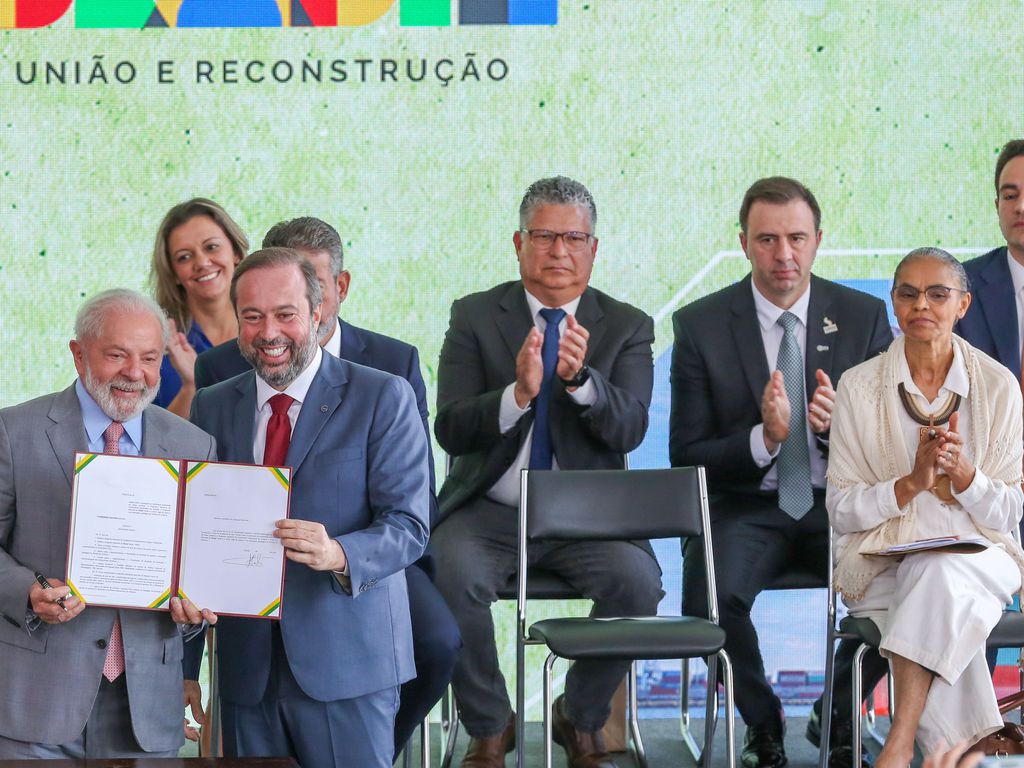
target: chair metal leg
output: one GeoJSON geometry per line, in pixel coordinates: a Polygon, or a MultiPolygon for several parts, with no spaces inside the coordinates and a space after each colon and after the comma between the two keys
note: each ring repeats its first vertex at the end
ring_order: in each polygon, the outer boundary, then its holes
{"type": "Polygon", "coordinates": [[[403,768],[412,768],[412,764],[411,753],[409,749],[407,744],[403,749],[401,753],[402,759],[402,764],[403,768]]]}
{"type": "MultiPolygon", "coordinates": [[[[733,684],[733,672],[730,658],[723,648],[717,655],[721,662],[723,670],[722,676],[725,690],[726,750],[727,764],[728,768],[735,768],[735,704],[733,684]]],[[[706,768],[711,768],[710,754],[714,742],[708,741],[704,747],[709,759],[703,763],[706,768]]],[[[714,719],[709,734],[713,739],[714,719]]],[[[717,714],[717,703],[715,709],[717,714]]]]}
{"type": "Polygon", "coordinates": [[[830,628],[826,651],[826,664],[824,686],[822,697],[821,728],[821,736],[819,748],[819,768],[826,768],[830,749],[830,737],[832,724],[833,692],[834,687],[836,640],[830,628]]]}
{"type": "Polygon", "coordinates": [[[629,724],[632,750],[636,764],[641,768],[648,768],[646,754],[641,735],[638,717],[636,662],[634,660],[630,666],[627,682],[628,695],[627,700],[627,705],[629,712],[629,724]]]}
{"type": "MultiPolygon", "coordinates": [[[[552,670],[554,662],[558,657],[551,653],[547,658],[544,665],[543,696],[543,729],[544,751],[544,768],[552,768],[552,709],[553,705],[552,686],[552,670]]],[[[526,739],[521,739],[520,744],[520,754],[526,752],[523,748],[526,739]]]]}
{"type": "Polygon", "coordinates": [[[851,701],[852,731],[853,766],[860,766],[862,758],[861,706],[861,692],[863,684],[862,677],[863,673],[862,664],[864,656],[869,649],[868,645],[862,643],[858,648],[853,658],[852,671],[851,701]]]}
{"type": "MultiPolygon", "coordinates": [[[[701,749],[694,738],[691,729],[691,718],[689,712],[689,659],[682,659],[681,664],[680,693],[680,721],[681,735],[685,746],[693,759],[699,763],[701,758],[701,749]]],[[[709,680],[711,675],[712,663],[709,659],[709,680]]],[[[706,702],[710,705],[711,698],[706,702]]]]}
{"type": "Polygon", "coordinates": [[[515,723],[516,727],[516,768],[525,768],[525,729],[526,725],[525,696],[525,644],[521,636],[517,636],[517,648],[516,701],[515,723]]]}
{"type": "Polygon", "coordinates": [[[441,762],[441,768],[450,768],[453,758],[459,730],[459,722],[457,708],[449,686],[444,692],[441,703],[441,724],[442,742],[444,746],[441,762]]]}
{"type": "Polygon", "coordinates": [[[430,725],[430,718],[429,712],[421,724],[420,729],[420,741],[421,757],[420,764],[421,768],[430,768],[431,762],[430,725]]]}
{"type": "MultiPolygon", "coordinates": [[[[705,709],[705,745],[710,744],[709,733],[714,739],[716,722],[718,718],[718,656],[710,656],[704,660],[708,667],[708,678],[706,690],[705,709]]],[[[683,729],[683,743],[697,765],[709,765],[704,762],[707,750],[699,745],[693,736],[693,732],[690,728],[689,681],[686,680],[686,694],[683,700],[686,714],[686,725],[683,729]]],[[[688,668],[688,658],[683,663],[688,668]]]]}

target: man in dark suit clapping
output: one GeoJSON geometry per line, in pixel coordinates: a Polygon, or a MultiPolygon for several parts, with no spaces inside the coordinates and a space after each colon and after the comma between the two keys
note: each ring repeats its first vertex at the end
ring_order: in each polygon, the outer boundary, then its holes
{"type": "MultiPolygon", "coordinates": [[[[584,185],[563,177],[538,180],[529,188],[520,205],[519,226],[513,236],[521,278],[455,301],[438,366],[438,412],[435,429],[440,444],[455,460],[439,497],[441,520],[434,538],[439,587],[458,620],[466,646],[452,679],[461,717],[472,739],[463,768],[502,767],[515,738],[509,699],[498,662],[490,610],[498,591],[516,571],[516,535],[521,469],[606,469],[623,467],[623,454],[637,447],[646,432],[653,377],[652,352],[653,322],[645,313],[588,286],[597,249],[595,203],[584,185]]],[[[659,569],[647,542],[585,542],[572,544],[534,543],[529,550],[530,564],[556,572],[594,601],[594,616],[655,614],[661,594],[659,569]]],[[[566,694],[555,702],[554,735],[567,750],[570,768],[602,768],[613,765],[600,737],[613,693],[628,669],[628,663],[579,662],[567,673],[566,694]]]]}
{"type": "MultiPolygon", "coordinates": [[[[670,459],[673,466],[705,465],[712,499],[712,526],[721,624],[727,633],[726,649],[735,666],[737,705],[747,726],[742,758],[744,768],[780,768],[786,763],[782,706],[767,680],[750,611],[756,596],[795,561],[819,560],[822,577],[827,573],[827,517],[824,500],[827,441],[836,384],[845,370],[884,350],[893,339],[882,301],[812,275],[811,270],[821,238],[820,209],[811,191],[793,179],[774,177],[760,180],[747,191],[740,210],[741,244],[753,270],[748,277],[679,310],[674,317],[670,459]]],[[[700,541],[688,540],[684,558],[683,610],[685,614],[707,615],[700,541]]]]}

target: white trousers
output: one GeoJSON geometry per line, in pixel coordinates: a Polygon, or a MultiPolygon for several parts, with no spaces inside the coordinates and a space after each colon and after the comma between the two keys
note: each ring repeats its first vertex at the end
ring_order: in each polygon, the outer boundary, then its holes
{"type": "Polygon", "coordinates": [[[918,728],[916,740],[926,755],[943,744],[972,743],[1003,726],[985,656],[985,642],[1021,582],[1020,570],[1005,550],[994,546],[983,552],[971,554],[928,552],[909,555],[895,561],[872,581],[861,601],[847,603],[851,614],[872,619],[881,629],[881,654],[888,659],[895,654],[917,663],[935,673],[918,728]]]}

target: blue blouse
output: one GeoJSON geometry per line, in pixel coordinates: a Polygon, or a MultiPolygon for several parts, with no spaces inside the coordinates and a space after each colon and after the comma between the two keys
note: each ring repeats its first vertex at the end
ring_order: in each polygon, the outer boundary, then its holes
{"type": "MultiPolygon", "coordinates": [[[[180,390],[182,385],[181,378],[171,362],[169,356],[165,354],[161,364],[161,379],[158,394],[154,401],[155,404],[166,408],[173,400],[180,390]]],[[[197,354],[209,349],[213,346],[197,323],[193,322],[186,334],[186,338],[197,354]]]]}

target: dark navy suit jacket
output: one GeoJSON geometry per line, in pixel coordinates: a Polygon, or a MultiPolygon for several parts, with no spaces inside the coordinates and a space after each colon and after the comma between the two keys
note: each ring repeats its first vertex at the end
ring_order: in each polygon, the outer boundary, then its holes
{"type": "MultiPolygon", "coordinates": [[[[421,374],[417,348],[399,340],[345,323],[339,317],[338,324],[341,335],[340,358],[399,376],[407,380],[413,389],[429,447],[431,445],[425,384],[421,374]]],[[[241,356],[236,338],[199,354],[195,366],[195,383],[197,390],[220,382],[249,370],[252,366],[241,356]]],[[[434,467],[432,455],[428,461],[430,496],[430,517],[432,526],[437,520],[437,509],[434,467]]],[[[431,573],[430,562],[421,562],[427,571],[431,573]]]]}
{"type": "Polygon", "coordinates": [[[1007,257],[1007,248],[1003,246],[995,249],[984,255],[967,261],[963,265],[969,276],[973,297],[972,303],[964,317],[958,323],[954,331],[969,343],[997,360],[1009,369],[1019,380],[1021,375],[1021,355],[1022,343],[1019,337],[1016,300],[1007,257]]]}

